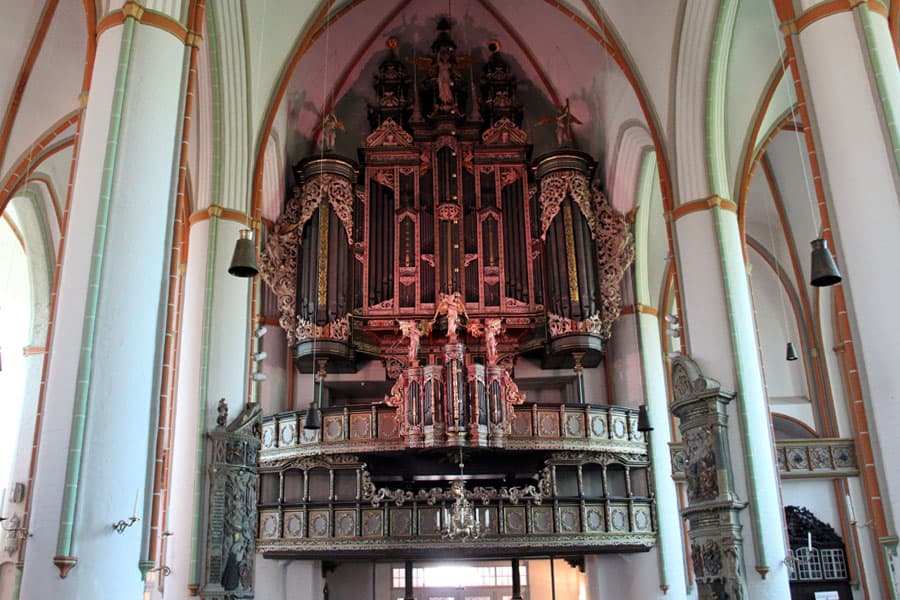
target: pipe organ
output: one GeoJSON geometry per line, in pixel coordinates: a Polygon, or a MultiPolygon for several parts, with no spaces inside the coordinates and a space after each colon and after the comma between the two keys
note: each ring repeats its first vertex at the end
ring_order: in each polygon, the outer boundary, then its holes
{"type": "MultiPolygon", "coordinates": [[[[398,57],[394,38],[374,77],[375,101],[367,107],[368,127],[356,160],[333,153],[334,115],[323,120],[323,151],[299,162],[293,169],[297,185],[269,236],[260,260],[262,274],[277,302],[280,320],[301,372],[352,372],[360,360],[382,360],[393,386],[381,402],[365,407],[322,407],[322,430],[302,430],[300,417],[269,418],[263,428],[263,487],[267,476],[283,479],[290,460],[301,460],[307,472],[321,453],[324,470],[344,463],[374,482],[406,461],[417,460],[416,472],[437,480],[458,477],[423,449],[446,449],[447,457],[466,449],[470,467],[489,480],[510,451],[535,478],[554,465],[612,464],[645,476],[648,452],[633,411],[594,413],[587,407],[529,404],[513,377],[517,356],[531,356],[548,368],[597,366],[621,307],[620,282],[634,255],[626,218],[615,212],[593,180],[596,163],[589,155],[572,148],[568,102],[556,120],[561,147],[534,159],[516,93],[517,79],[495,42],[477,71],[471,57],[459,55],[447,21],[441,21],[430,55],[417,58],[414,66],[398,57]],[[334,462],[343,451],[346,463],[334,462]]],[[[645,547],[652,532],[648,495],[601,492],[571,499],[581,515],[571,532],[629,534],[628,547],[645,547]],[[585,520],[587,504],[603,511],[603,523],[585,520]],[[615,529],[608,521],[621,506],[629,517],[615,529]],[[634,525],[637,513],[648,516],[639,528],[634,525]]],[[[333,543],[337,507],[334,494],[325,494],[317,506],[308,494],[292,505],[283,489],[261,499],[260,514],[277,515],[277,527],[260,522],[270,540],[284,538],[287,514],[303,514],[297,538],[316,538],[310,522],[312,511],[327,510],[330,525],[321,534],[333,543]]],[[[363,535],[361,503],[377,497],[358,486],[347,518],[356,519],[352,537],[363,535]]],[[[549,502],[564,496],[550,477],[535,492],[549,502]]],[[[389,492],[411,500],[426,487],[414,483],[409,489],[389,492]]],[[[272,543],[267,551],[304,552],[298,545],[272,543]]],[[[498,519],[504,510],[500,483],[496,492],[498,519]]],[[[391,525],[383,521],[379,535],[391,537],[391,525]]],[[[560,535],[562,525],[551,526],[548,535],[560,535]]],[[[579,391],[579,404],[591,404],[579,391]]]]}

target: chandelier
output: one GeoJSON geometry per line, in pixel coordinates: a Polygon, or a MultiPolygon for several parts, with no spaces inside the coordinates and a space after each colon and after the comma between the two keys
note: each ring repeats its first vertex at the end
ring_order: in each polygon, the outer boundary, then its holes
{"type": "Polygon", "coordinates": [[[483,531],[475,505],[466,497],[465,481],[460,478],[452,481],[449,494],[453,501],[449,508],[445,507],[443,512],[444,524],[442,534],[445,539],[458,540],[477,540],[483,531]]]}

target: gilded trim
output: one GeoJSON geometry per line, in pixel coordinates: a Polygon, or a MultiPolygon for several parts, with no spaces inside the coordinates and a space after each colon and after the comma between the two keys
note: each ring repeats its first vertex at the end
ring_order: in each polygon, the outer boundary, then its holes
{"type": "Polygon", "coordinates": [[[577,262],[575,249],[572,210],[570,204],[565,204],[563,210],[567,263],[568,280],[570,300],[573,302],[579,302],[580,298],[578,284],[577,262]]]}
{"type": "Polygon", "coordinates": [[[326,305],[328,300],[327,294],[328,288],[328,268],[329,246],[328,240],[329,232],[329,211],[327,203],[322,203],[319,208],[319,238],[318,261],[318,270],[317,301],[320,306],[326,305]]]}

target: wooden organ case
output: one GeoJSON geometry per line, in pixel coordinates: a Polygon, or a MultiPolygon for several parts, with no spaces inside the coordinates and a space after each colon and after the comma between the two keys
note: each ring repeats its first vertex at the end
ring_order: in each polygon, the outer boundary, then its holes
{"type": "Polygon", "coordinates": [[[594,404],[579,391],[575,404],[530,403],[514,381],[515,358],[528,354],[549,368],[597,366],[620,308],[619,284],[632,259],[633,246],[626,222],[591,182],[596,162],[568,145],[565,131],[557,133],[563,146],[534,160],[516,94],[517,79],[496,45],[478,70],[460,68],[472,60],[458,54],[447,21],[441,21],[430,55],[417,59],[420,86],[414,90],[408,64],[397,57],[393,42],[375,75],[375,102],[368,106],[369,130],[355,160],[324,151],[295,165],[296,188],[270,234],[260,261],[262,275],[277,299],[280,319],[301,372],[315,372],[320,390],[328,373],[352,372],[360,360],[382,360],[393,386],[382,402],[322,407],[322,429],[304,429],[305,410],[266,417],[263,425],[258,547],[270,556],[351,557],[379,548],[396,556],[496,554],[498,549],[511,556],[647,549],[655,539],[646,445],[633,409],[594,404]],[[479,530],[464,548],[453,535],[450,511],[459,498],[472,501],[479,530]],[[464,72],[481,74],[467,82],[464,72]]]}

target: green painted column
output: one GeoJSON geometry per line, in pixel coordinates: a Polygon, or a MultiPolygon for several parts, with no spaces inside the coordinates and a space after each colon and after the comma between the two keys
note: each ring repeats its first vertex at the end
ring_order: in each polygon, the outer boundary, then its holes
{"type": "Polygon", "coordinates": [[[32,537],[28,540],[20,597],[138,597],[143,589],[139,560],[145,542],[152,482],[151,441],[155,431],[165,316],[165,305],[179,145],[180,117],[185,95],[185,45],[167,31],[140,23],[145,10],[129,3],[123,10],[123,22],[104,30],[99,37],[73,184],[69,229],[63,254],[54,337],[51,344],[43,429],[40,433],[39,468],[33,487],[32,537]],[[118,534],[112,525],[121,519],[132,524],[118,534]],[[144,93],[151,82],[153,94],[144,93]]]}

